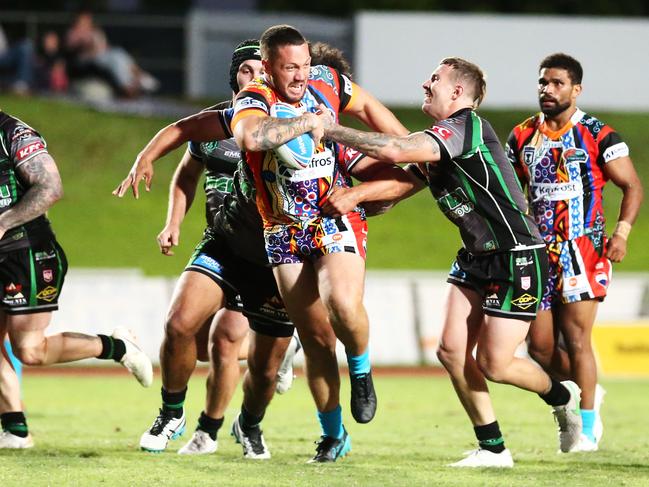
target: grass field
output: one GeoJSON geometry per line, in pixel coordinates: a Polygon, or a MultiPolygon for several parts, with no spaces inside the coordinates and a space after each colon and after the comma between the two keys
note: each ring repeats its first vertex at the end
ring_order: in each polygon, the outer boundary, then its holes
{"type": "MultiPolygon", "coordinates": [[[[219,452],[205,457],[184,457],[174,453],[191,434],[171,443],[167,452],[157,455],[138,452],[139,436],[155,417],[159,401],[159,379],[150,390],[143,390],[129,376],[53,376],[27,375],[24,382],[24,398],[36,448],[22,451],[0,451],[0,486],[130,485],[309,486],[589,486],[649,486],[649,426],[641,413],[649,407],[649,382],[637,380],[604,380],[608,393],[603,411],[606,428],[600,451],[590,454],[557,455],[557,438],[550,410],[535,395],[504,386],[491,387],[503,432],[517,464],[509,471],[457,470],[444,467],[474,445],[473,434],[446,377],[377,376],[376,384],[380,404],[376,419],[368,425],[356,425],[347,413],[348,383],[343,384],[344,411],[353,446],[351,454],[335,464],[317,466],[304,464],[312,453],[319,430],[303,376],[288,394],[276,398],[264,421],[265,436],[274,457],[266,462],[246,461],[227,432],[241,399],[238,391],[219,437],[219,452]]],[[[192,432],[202,405],[204,376],[191,379],[187,403],[189,428],[192,432]]]]}
{"type": "MultiPolygon", "coordinates": [[[[0,107],[31,124],[44,135],[61,171],[66,192],[65,198],[55,206],[50,215],[60,240],[68,254],[71,265],[77,267],[139,267],[149,274],[162,275],[176,275],[183,268],[193,247],[199,240],[204,224],[203,200],[199,197],[186,219],[177,256],[173,258],[160,256],[154,239],[163,226],[166,210],[167,186],[174,167],[181,155],[179,150],[159,162],[153,191],[136,201],[131,198],[119,201],[109,193],[127,173],[137,153],[156,132],[171,120],[99,113],[86,108],[49,100],[14,98],[0,95],[0,107]]],[[[371,219],[368,249],[368,267],[398,269],[447,269],[460,244],[457,230],[444,218],[427,191],[423,191],[384,216],[371,219]]],[[[630,145],[637,168],[645,184],[649,183],[649,148],[645,141],[649,114],[597,114],[620,131],[630,145]]],[[[628,257],[615,270],[630,271],[649,271],[649,247],[642,243],[649,240],[649,219],[641,215],[630,238],[628,257]]],[[[530,113],[510,111],[483,111],[503,140],[511,128],[530,113]]],[[[412,130],[419,130],[430,124],[418,109],[396,111],[399,118],[412,130]]],[[[606,190],[606,210],[611,226],[615,223],[620,192],[612,188],[606,190]]]]}

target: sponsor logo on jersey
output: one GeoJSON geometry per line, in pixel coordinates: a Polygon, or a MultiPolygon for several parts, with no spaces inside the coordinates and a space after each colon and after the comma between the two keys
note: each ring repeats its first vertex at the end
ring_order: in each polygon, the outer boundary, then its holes
{"type": "Polygon", "coordinates": [[[20,284],[11,283],[5,286],[5,293],[8,294],[13,295],[22,291],[22,285],[20,284]]]}
{"type": "Polygon", "coordinates": [[[268,113],[268,108],[266,104],[261,101],[251,97],[246,97],[237,101],[235,105],[234,110],[235,114],[237,114],[241,111],[247,109],[260,109],[267,113],[268,113]]]}
{"type": "Polygon", "coordinates": [[[15,128],[13,133],[11,137],[11,141],[14,142],[28,138],[35,135],[34,131],[31,128],[20,125],[15,128]]]}
{"type": "Polygon", "coordinates": [[[523,160],[526,165],[530,165],[534,162],[535,147],[531,146],[527,146],[523,148],[522,156],[523,154],[523,160]]]}
{"type": "Polygon", "coordinates": [[[532,259],[527,256],[523,256],[525,257],[519,257],[515,258],[515,265],[518,267],[525,267],[531,264],[533,264],[533,259],[532,259]]]}
{"type": "Polygon", "coordinates": [[[529,290],[531,286],[531,277],[529,276],[525,276],[521,277],[521,288],[524,290],[529,290]]]}
{"type": "Polygon", "coordinates": [[[44,281],[48,283],[52,281],[53,279],[53,273],[52,269],[44,269],[42,273],[43,279],[44,281]]]}
{"type": "Polygon", "coordinates": [[[434,125],[431,129],[432,131],[445,140],[449,139],[453,134],[453,132],[449,129],[438,125],[434,125]]]}
{"type": "Polygon", "coordinates": [[[36,262],[39,262],[45,260],[52,259],[56,257],[56,252],[54,251],[48,252],[40,251],[39,251],[34,254],[34,258],[36,262]]]}
{"type": "Polygon", "coordinates": [[[585,150],[578,148],[571,147],[563,151],[562,158],[569,164],[583,164],[587,162],[589,158],[588,154],[585,150]]]}
{"type": "Polygon", "coordinates": [[[0,188],[0,208],[3,208],[9,206],[12,202],[11,193],[8,185],[1,185],[0,188]]]}
{"type": "Polygon", "coordinates": [[[595,277],[596,282],[601,285],[601,286],[606,288],[607,287],[609,282],[607,273],[597,273],[595,277]]]}
{"type": "Polygon", "coordinates": [[[44,144],[40,141],[38,141],[30,144],[23,148],[18,150],[16,157],[17,157],[17,163],[25,159],[31,155],[45,148],[44,144]]]}
{"type": "Polygon", "coordinates": [[[48,286],[42,290],[35,296],[39,299],[47,302],[51,302],[52,301],[57,297],[58,293],[58,288],[52,286],[48,286]]]}
{"type": "Polygon", "coordinates": [[[343,79],[343,90],[347,95],[352,96],[353,92],[352,82],[347,77],[343,75],[342,77],[343,79]]]}
{"type": "Polygon", "coordinates": [[[535,297],[527,293],[526,293],[511,301],[512,304],[523,310],[525,310],[536,304],[539,300],[535,297]]]}
{"type": "Polygon", "coordinates": [[[474,205],[469,200],[462,188],[456,188],[456,189],[448,193],[437,200],[440,209],[451,219],[459,219],[474,210],[474,205]]]}
{"type": "Polygon", "coordinates": [[[583,193],[583,186],[581,181],[572,181],[574,182],[558,183],[536,183],[533,185],[534,195],[534,201],[544,200],[549,201],[556,201],[567,200],[581,196],[583,193]]]}
{"type": "Polygon", "coordinates": [[[607,162],[622,157],[629,156],[629,149],[626,143],[621,142],[616,144],[615,144],[606,149],[603,155],[604,161],[607,162]]]}
{"type": "Polygon", "coordinates": [[[334,171],[335,157],[331,150],[327,148],[324,151],[314,154],[309,164],[306,168],[297,170],[290,171],[289,180],[293,182],[307,181],[320,178],[328,177],[332,177],[334,171]]]}
{"type": "Polygon", "coordinates": [[[483,249],[486,251],[496,250],[496,245],[495,241],[491,240],[490,240],[483,245],[483,249]]]}
{"type": "Polygon", "coordinates": [[[5,295],[2,302],[7,305],[16,306],[26,305],[27,301],[22,293],[22,284],[17,284],[11,283],[5,286],[5,295]]]}

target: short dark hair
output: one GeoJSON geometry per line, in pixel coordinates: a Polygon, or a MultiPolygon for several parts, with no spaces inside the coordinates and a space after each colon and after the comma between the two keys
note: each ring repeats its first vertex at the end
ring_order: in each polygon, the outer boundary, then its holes
{"type": "Polygon", "coordinates": [[[269,60],[275,53],[278,47],[288,45],[299,46],[307,43],[306,38],[295,28],[289,25],[277,25],[269,28],[261,35],[260,42],[262,59],[269,60]]]}
{"type": "Polygon", "coordinates": [[[545,68],[557,68],[566,70],[573,84],[581,84],[583,76],[583,70],[581,64],[574,58],[564,53],[555,53],[550,55],[549,55],[542,60],[539,66],[539,72],[545,68]]]}
{"type": "Polygon", "coordinates": [[[477,108],[483,100],[486,94],[486,78],[484,73],[479,66],[462,58],[456,57],[447,57],[440,61],[439,65],[447,65],[453,68],[457,79],[466,83],[468,88],[473,90],[474,107],[477,108]]]}
{"type": "Polygon", "coordinates": [[[351,79],[352,77],[350,64],[344,56],[341,50],[326,43],[322,42],[317,42],[309,45],[312,65],[324,65],[332,68],[351,79]]]}

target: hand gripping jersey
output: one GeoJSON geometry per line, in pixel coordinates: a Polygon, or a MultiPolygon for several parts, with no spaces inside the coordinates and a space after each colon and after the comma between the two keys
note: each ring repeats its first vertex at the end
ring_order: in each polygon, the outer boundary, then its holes
{"type": "Polygon", "coordinates": [[[457,112],[450,117],[437,123],[425,132],[439,143],[442,158],[436,163],[427,163],[424,170],[421,166],[410,165],[410,170],[426,182],[443,213],[459,228],[464,246],[472,254],[525,248],[543,243],[528,211],[528,206],[511,164],[509,163],[493,129],[487,121],[482,119],[473,111],[467,108],[457,112]]]}
{"type": "MultiPolygon", "coordinates": [[[[0,111],[0,215],[16,205],[28,190],[27,183],[22,180],[17,170],[20,166],[40,154],[47,153],[45,140],[33,129],[20,120],[0,111]]],[[[52,237],[50,224],[45,215],[40,215],[33,220],[14,228],[7,230],[0,240],[0,253],[29,247],[34,242],[43,237],[52,237]]]]}
{"type": "Polygon", "coordinates": [[[545,127],[542,113],[528,119],[514,128],[508,140],[508,156],[521,180],[527,185],[535,219],[543,237],[546,242],[571,240],[586,234],[599,238],[604,234],[605,223],[602,201],[602,192],[606,179],[602,169],[607,162],[629,154],[628,147],[612,128],[578,109],[565,127],[553,133],[545,127]]]}
{"type": "MultiPolygon", "coordinates": [[[[204,190],[206,197],[206,219],[208,226],[213,222],[215,215],[225,196],[233,190],[233,176],[241,157],[241,152],[233,137],[222,141],[199,142],[191,141],[188,145],[188,149],[192,157],[203,164],[205,168],[204,190]]],[[[224,101],[205,110],[219,110],[221,124],[229,133],[229,123],[231,119],[230,101],[224,101]]]]}
{"type": "MultiPolygon", "coordinates": [[[[335,186],[348,186],[341,165],[336,156],[336,148],[334,143],[329,142],[320,144],[308,167],[297,170],[287,167],[275,155],[273,151],[247,152],[244,156],[251,169],[257,193],[257,205],[265,227],[297,221],[314,219],[320,216],[322,203],[335,186]]],[[[314,112],[318,104],[324,104],[332,113],[337,121],[339,114],[353,103],[354,85],[350,80],[333,69],[325,66],[313,66],[308,81],[308,87],[302,100],[294,105],[303,112],[309,111],[314,112]]],[[[244,117],[261,112],[269,115],[271,106],[279,101],[284,101],[265,78],[259,78],[251,82],[239,93],[234,106],[233,127],[244,117]]]]}

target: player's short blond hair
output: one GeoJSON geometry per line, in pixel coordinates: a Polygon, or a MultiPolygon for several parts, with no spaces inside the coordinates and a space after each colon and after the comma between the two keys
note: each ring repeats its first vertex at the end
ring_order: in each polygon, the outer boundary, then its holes
{"type": "Polygon", "coordinates": [[[486,76],[479,66],[464,59],[459,57],[447,57],[440,61],[439,65],[447,65],[453,68],[456,75],[456,80],[461,83],[467,88],[472,90],[472,95],[474,102],[474,108],[477,108],[483,100],[486,94],[486,76]]]}

